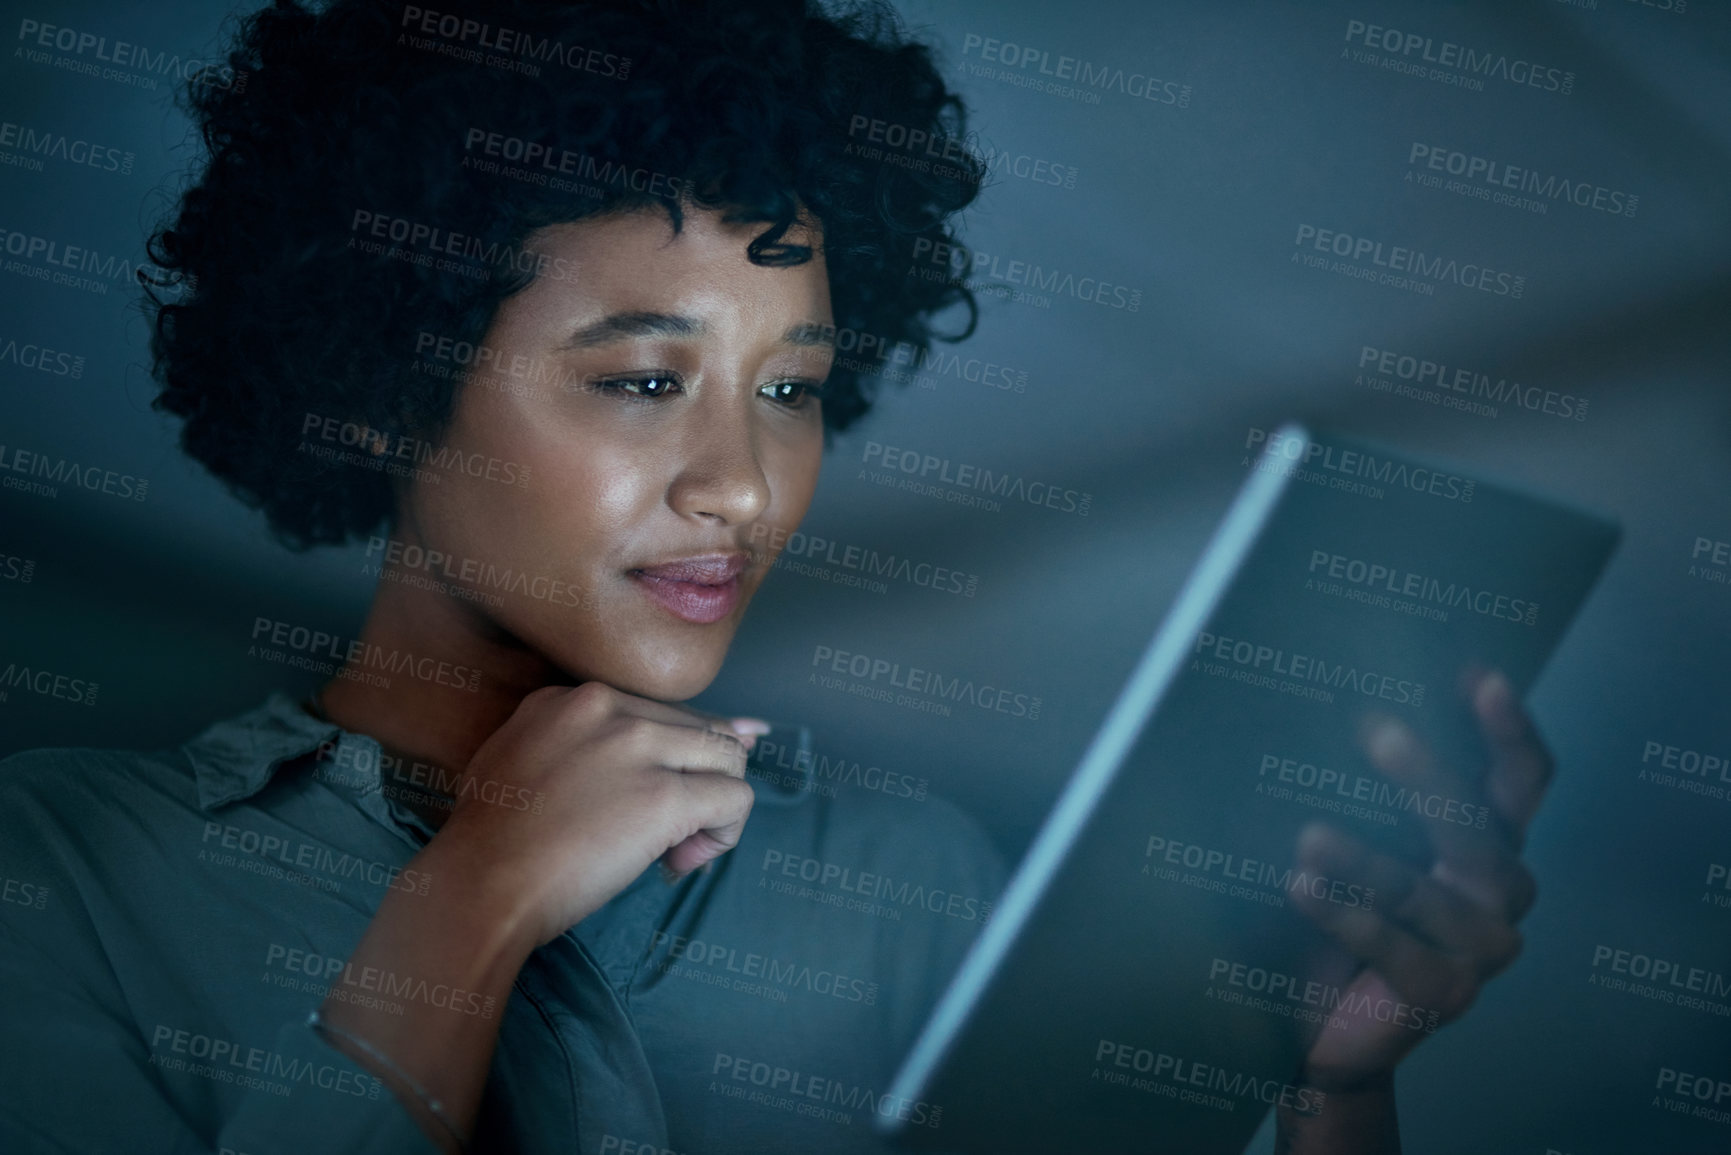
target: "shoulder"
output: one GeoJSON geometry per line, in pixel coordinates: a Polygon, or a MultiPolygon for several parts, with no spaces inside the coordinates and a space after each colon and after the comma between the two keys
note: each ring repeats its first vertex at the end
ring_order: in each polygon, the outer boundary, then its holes
{"type": "Polygon", "coordinates": [[[77,850],[78,854],[113,854],[172,814],[190,814],[198,807],[191,761],[179,750],[116,750],[50,746],[0,758],[0,844],[15,851],[77,850]]]}
{"type": "Polygon", "coordinates": [[[17,753],[0,760],[0,842],[9,841],[7,835],[25,836],[30,830],[72,824],[85,831],[104,817],[138,816],[139,808],[161,803],[191,805],[196,800],[191,762],[181,749],[149,751],[102,748],[41,748],[17,753]]]}
{"type": "MultiPolygon", "coordinates": [[[[279,763],[314,749],[337,728],[310,718],[288,696],[274,692],[262,704],[214,722],[179,746],[153,750],[73,747],[32,749],[0,759],[0,834],[48,821],[76,820],[80,827],[110,819],[137,827],[178,817],[197,818],[206,807],[256,795],[279,763]]],[[[90,838],[92,848],[103,845],[90,838]]]]}

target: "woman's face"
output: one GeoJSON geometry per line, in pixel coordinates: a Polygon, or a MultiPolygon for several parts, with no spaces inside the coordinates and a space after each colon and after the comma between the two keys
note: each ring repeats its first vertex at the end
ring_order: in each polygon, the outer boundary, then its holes
{"type": "MultiPolygon", "coordinates": [[[[823,442],[819,389],[834,357],[827,268],[820,251],[804,265],[772,269],[749,262],[745,249],[764,224],[725,225],[716,211],[688,211],[677,235],[664,211],[618,214],[548,227],[529,238],[543,270],[529,287],[503,302],[483,342],[489,366],[462,385],[444,444],[470,460],[497,459],[494,478],[442,470],[437,483],[415,480],[404,495],[396,539],[446,554],[442,572],[497,597],[461,603],[488,637],[540,655],[574,680],[596,680],[663,701],[689,698],[710,683],[774,551],[805,514],[817,481],[823,442]]],[[[816,234],[793,230],[786,239],[815,246],[816,234]]]]}

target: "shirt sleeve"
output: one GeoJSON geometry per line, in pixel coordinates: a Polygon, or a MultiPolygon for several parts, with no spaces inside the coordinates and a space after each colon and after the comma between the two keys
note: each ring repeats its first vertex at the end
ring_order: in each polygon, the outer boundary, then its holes
{"type": "MultiPolygon", "coordinates": [[[[439,1155],[440,1149],[387,1087],[317,1035],[303,1020],[282,1025],[270,1047],[242,1047],[220,1038],[140,1022],[134,1004],[153,997],[140,976],[118,973],[104,944],[104,932],[124,933],[93,914],[80,889],[101,883],[79,840],[81,830],[46,820],[43,799],[14,773],[18,763],[0,764],[0,1043],[0,1151],[86,1155],[139,1151],[210,1155],[342,1155],[353,1153],[439,1155]]],[[[162,912],[127,907],[125,918],[147,920],[162,912]]],[[[197,990],[189,994],[186,1021],[204,1021],[196,1012],[197,990]]]]}
{"type": "Polygon", "coordinates": [[[382,1153],[439,1155],[440,1150],[386,1086],[329,1045],[301,1021],[283,1025],[270,1049],[239,1055],[202,1037],[166,1041],[152,1049],[120,1005],[80,986],[79,970],[27,926],[29,919],[52,920],[55,888],[48,886],[48,904],[0,911],[0,1022],[4,1022],[5,1046],[0,1048],[0,1150],[11,1152],[103,1153],[130,1150],[244,1155],[382,1153]],[[211,1133],[184,1116],[160,1083],[168,1069],[212,1082],[211,1095],[239,1105],[211,1133]]]}
{"type": "Polygon", "coordinates": [[[441,1150],[382,1082],[327,1043],[304,1021],[284,1025],[271,1052],[290,1070],[302,1073],[288,1096],[262,1093],[251,1096],[241,1110],[222,1129],[220,1148],[240,1153],[293,1152],[299,1155],[310,1152],[350,1155],[379,1152],[407,1155],[440,1155],[441,1150]]]}

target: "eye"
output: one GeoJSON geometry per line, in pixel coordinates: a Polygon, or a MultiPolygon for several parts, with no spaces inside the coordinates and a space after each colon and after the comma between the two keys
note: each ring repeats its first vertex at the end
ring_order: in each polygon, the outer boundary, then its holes
{"type": "Polygon", "coordinates": [[[799,379],[768,383],[760,389],[760,394],[779,404],[792,408],[799,408],[813,400],[821,398],[821,383],[799,379]]]}
{"type": "Polygon", "coordinates": [[[599,392],[625,395],[635,399],[654,400],[679,391],[681,387],[677,377],[670,373],[650,373],[632,377],[604,379],[597,381],[594,387],[599,392]]]}

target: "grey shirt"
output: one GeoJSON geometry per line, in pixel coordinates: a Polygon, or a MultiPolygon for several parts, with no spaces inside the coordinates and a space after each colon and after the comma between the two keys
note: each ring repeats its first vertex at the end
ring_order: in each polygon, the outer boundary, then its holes
{"type": "Polygon", "coordinates": [[[420,772],[382,758],[376,741],[314,718],[286,695],[279,695],[169,751],[37,749],[0,762],[0,1151],[356,1154],[436,1151],[391,1092],[306,1025],[332,986],[349,998],[500,1016],[500,1035],[478,1122],[475,1150],[609,1155],[768,1155],[775,1152],[875,1152],[874,1111],[941,1129],[942,1105],[899,1101],[887,1093],[889,1078],[1002,887],[1003,865],[978,827],[956,809],[871,766],[783,757],[754,771],[758,799],[739,845],[707,870],[668,886],[653,866],[598,912],[529,957],[503,1007],[405,975],[360,972],[344,965],[389,887],[437,897],[438,881],[406,866],[434,832],[400,801],[420,772]]]}

